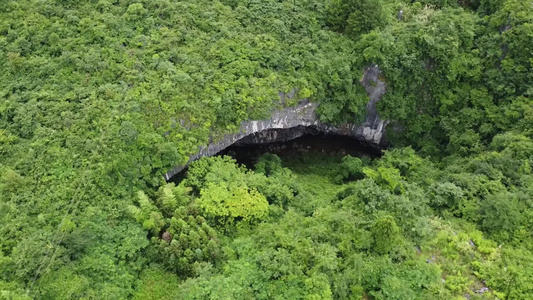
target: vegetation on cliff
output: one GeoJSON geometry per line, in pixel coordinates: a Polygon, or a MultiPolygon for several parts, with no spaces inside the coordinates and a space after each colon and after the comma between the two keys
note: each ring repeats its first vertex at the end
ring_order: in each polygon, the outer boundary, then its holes
{"type": "Polygon", "coordinates": [[[468,296],[477,299],[533,299],[533,101],[533,4],[522,0],[425,0],[417,2],[396,0],[90,0],[4,0],[0,6],[0,299],[450,299],[468,296]],[[388,139],[393,147],[378,159],[315,155],[293,158],[265,155],[251,171],[225,156],[196,161],[179,186],[163,181],[162,173],[183,162],[212,136],[237,131],[242,120],[263,118],[276,108],[293,105],[304,97],[321,103],[318,113],[323,121],[333,123],[361,121],[368,98],[360,82],[365,67],[377,63],[388,88],[377,109],[382,117],[391,120],[388,139]],[[294,91],[296,95],[281,102],[277,93],[294,91]]]}

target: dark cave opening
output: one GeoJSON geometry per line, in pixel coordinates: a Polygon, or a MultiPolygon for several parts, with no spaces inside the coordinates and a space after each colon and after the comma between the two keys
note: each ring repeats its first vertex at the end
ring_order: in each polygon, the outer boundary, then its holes
{"type": "Polygon", "coordinates": [[[381,156],[379,150],[371,148],[355,139],[338,135],[318,134],[316,135],[306,135],[287,141],[262,144],[245,144],[243,145],[235,144],[221,151],[216,155],[228,155],[234,158],[239,164],[243,164],[248,168],[253,168],[259,157],[266,153],[270,153],[278,155],[283,159],[289,159],[300,156],[306,155],[313,152],[334,156],[342,156],[349,155],[358,157],[367,156],[374,158],[381,156]]]}
{"type": "MultiPolygon", "coordinates": [[[[260,156],[266,153],[270,153],[278,155],[284,161],[297,158],[314,153],[318,153],[324,155],[337,156],[341,157],[346,155],[350,155],[356,157],[362,157],[366,156],[372,159],[380,157],[382,153],[381,149],[353,137],[319,132],[316,128],[299,126],[294,128],[286,129],[274,129],[262,131],[245,137],[228,147],[215,154],[215,156],[226,155],[233,157],[237,163],[252,169],[260,156]]],[[[168,182],[173,182],[177,184],[185,178],[188,169],[187,167],[172,177],[168,182]]]]}

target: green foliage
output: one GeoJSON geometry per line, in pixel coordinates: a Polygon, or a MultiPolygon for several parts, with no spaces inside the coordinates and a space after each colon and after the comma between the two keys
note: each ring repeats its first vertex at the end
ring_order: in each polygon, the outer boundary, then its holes
{"type": "Polygon", "coordinates": [[[464,193],[462,189],[456,185],[452,183],[448,182],[440,183],[433,184],[430,188],[430,204],[435,210],[440,211],[456,208],[463,202],[464,193]]]}
{"type": "MultiPolygon", "coordinates": [[[[58,270],[67,265],[71,268],[81,268],[85,256],[92,261],[105,261],[107,265],[92,275],[88,270],[85,275],[90,283],[86,294],[94,298],[127,298],[137,272],[125,258],[82,251],[78,242],[66,246],[69,254],[56,258],[63,250],[61,234],[56,234],[64,216],[72,213],[74,222],[81,227],[89,220],[79,216],[90,206],[110,218],[105,223],[109,231],[130,223],[128,208],[139,201],[136,192],[142,189],[154,201],[149,205],[137,206],[138,230],[144,227],[156,236],[164,218],[169,218],[182,200],[155,196],[155,190],[164,183],[161,175],[174,166],[182,163],[212,136],[216,137],[236,130],[242,120],[265,118],[272,109],[297,103],[297,98],[328,99],[345,115],[330,114],[332,121],[363,114],[364,97],[353,103],[356,93],[353,81],[360,74],[352,67],[354,58],[343,54],[352,49],[352,42],[322,27],[324,3],[316,1],[295,4],[284,1],[87,1],[8,1],[0,5],[0,205],[0,243],[8,257],[29,238],[34,238],[35,244],[49,250],[40,255],[37,250],[14,252],[29,256],[27,266],[38,270],[20,271],[20,283],[34,297],[37,285],[32,283],[55,253],[49,268],[58,270]],[[106,288],[95,285],[101,278],[112,276],[121,265],[122,279],[109,282],[106,288]],[[295,89],[297,96],[280,104],[278,92],[288,92],[295,89]]],[[[293,191],[277,179],[278,183],[263,181],[257,188],[270,201],[281,205],[293,197],[293,191]]],[[[105,249],[116,249],[115,241],[93,241],[105,249]]],[[[128,231],[118,231],[126,237],[128,231]]]]}
{"type": "Polygon", "coordinates": [[[491,195],[484,200],[481,206],[481,210],[483,215],[481,223],[481,228],[487,232],[492,233],[498,233],[505,236],[499,239],[509,239],[523,222],[522,217],[522,212],[524,208],[517,200],[515,195],[508,193],[501,193],[499,194],[491,195]]]}
{"type": "Polygon", "coordinates": [[[65,267],[52,273],[47,274],[40,280],[41,290],[40,296],[45,299],[70,299],[78,297],[82,297],[86,294],[90,284],[89,280],[85,276],[76,274],[73,270],[65,267]]]}
{"type": "Polygon", "coordinates": [[[137,222],[141,223],[144,229],[150,231],[153,235],[157,235],[162,228],[165,224],[163,216],[157,208],[145,194],[141,190],[138,193],[138,198],[139,206],[130,206],[129,208],[130,212],[137,222]]]}
{"type": "Polygon", "coordinates": [[[215,264],[222,259],[221,252],[216,230],[209,226],[205,218],[209,216],[209,211],[205,212],[201,209],[201,198],[196,202],[188,196],[189,189],[181,185],[176,187],[172,184],[168,184],[159,188],[156,200],[152,202],[143,192],[139,192],[139,206],[129,207],[137,222],[142,223],[144,229],[151,233],[151,245],[148,249],[152,260],[158,262],[167,269],[184,277],[194,275],[199,263],[206,262],[215,264]]]}
{"type": "Polygon", "coordinates": [[[460,134],[454,134],[450,136],[450,141],[448,146],[450,153],[454,153],[465,156],[467,155],[474,154],[479,152],[481,147],[481,142],[479,134],[470,129],[465,132],[460,134]]]}
{"type": "Polygon", "coordinates": [[[276,174],[282,170],[282,161],[277,155],[268,153],[266,154],[261,156],[258,161],[255,165],[255,170],[257,173],[261,173],[267,175],[265,176],[270,176],[276,174]]]}
{"type": "Polygon", "coordinates": [[[461,3],[468,3],[468,1],[454,0],[423,0],[418,2],[423,5],[434,6],[439,8],[450,7],[456,7],[458,6],[458,2],[461,3]]]}
{"type": "MultiPolygon", "coordinates": [[[[236,165],[234,160],[227,156],[222,157],[215,157],[205,158],[192,163],[189,169],[187,177],[183,184],[190,187],[199,194],[203,191],[204,195],[204,208],[209,209],[214,217],[216,213],[212,208],[221,205],[227,209],[231,206],[235,213],[238,209],[239,203],[238,197],[243,196],[243,201],[258,204],[257,216],[264,216],[265,210],[265,204],[261,199],[264,195],[270,204],[285,205],[294,195],[294,189],[291,185],[291,180],[290,175],[283,170],[280,163],[275,156],[266,156],[260,159],[256,167],[257,173],[240,166],[236,165]],[[209,186],[217,188],[218,194],[210,190],[209,186]],[[264,172],[268,175],[276,174],[277,176],[266,177],[262,172],[264,172]],[[256,194],[256,191],[263,195],[256,194]],[[227,199],[228,203],[224,204],[227,199]]],[[[229,211],[226,211],[225,215],[229,216],[229,211]]]]}
{"type": "Polygon", "coordinates": [[[380,254],[388,254],[400,239],[399,234],[399,229],[395,222],[393,217],[389,216],[384,216],[379,218],[372,224],[371,229],[372,235],[374,239],[374,243],[373,250],[380,254]]]}
{"type": "Polygon", "coordinates": [[[268,203],[265,197],[256,190],[244,187],[209,184],[201,192],[201,196],[198,200],[199,207],[203,209],[207,217],[212,218],[222,225],[227,225],[234,222],[234,220],[241,220],[245,222],[251,222],[260,220],[266,217],[268,210],[268,203]]]}
{"type": "MultiPolygon", "coordinates": [[[[529,50],[529,42],[522,39],[527,34],[533,13],[530,6],[526,7],[518,1],[496,2],[482,1],[479,9],[493,14],[482,20],[477,16],[461,9],[444,8],[439,10],[432,6],[422,7],[416,4],[403,7],[404,17],[400,22],[390,24],[382,30],[363,35],[355,46],[362,54],[360,64],[374,63],[379,65],[387,83],[387,92],[379,105],[381,115],[402,125],[403,129],[399,143],[410,141],[406,145],[414,145],[426,154],[441,155],[441,149],[446,146],[447,153],[466,155],[478,153],[499,132],[514,129],[525,130],[530,121],[530,105],[525,104],[531,88],[531,79],[525,75],[532,65],[516,47],[529,50]]],[[[455,3],[428,1],[441,7],[458,5],[455,3]]]]}
{"type": "Polygon", "coordinates": [[[246,170],[244,167],[240,167],[235,164],[235,160],[228,156],[224,156],[220,157],[216,157],[201,159],[191,163],[187,173],[187,177],[184,182],[184,185],[191,187],[194,191],[198,193],[209,183],[218,183],[227,181],[240,182],[244,181],[246,170]]]}
{"type": "Polygon", "coordinates": [[[528,0],[427,0],[416,2],[365,0],[299,1],[203,0],[73,1],[4,0],[0,8],[0,299],[130,299],[452,299],[470,296],[474,299],[532,299],[533,153],[532,59],[533,7],[528,0]],[[317,113],[323,123],[362,123],[369,96],[359,83],[368,64],[378,65],[387,91],[378,104],[378,114],[391,125],[386,138],[395,146],[371,163],[357,158],[310,154],[292,159],[266,154],[251,172],[228,157],[202,159],[192,163],[182,184],[165,184],[161,174],[185,162],[200,148],[238,130],[243,120],[266,118],[272,110],[294,105],[303,98],[320,103],[317,113]]]}
{"type": "Polygon", "coordinates": [[[355,38],[362,34],[367,33],[376,28],[383,27],[386,23],[386,17],[382,2],[378,0],[336,0],[328,2],[326,9],[328,26],[337,31],[344,32],[349,36],[355,38]]]}
{"type": "Polygon", "coordinates": [[[499,292],[494,292],[498,298],[517,299],[522,299],[530,297],[533,289],[531,282],[531,272],[533,267],[532,254],[530,250],[522,249],[510,249],[508,248],[498,253],[501,258],[485,265],[482,270],[482,275],[487,277],[487,283],[491,286],[495,287],[499,292]]]}
{"type": "Polygon", "coordinates": [[[479,3],[478,11],[483,14],[488,15],[489,15],[498,11],[506,1],[507,0],[480,0],[479,3]]]}
{"type": "Polygon", "coordinates": [[[428,185],[433,183],[439,176],[439,172],[432,161],[426,158],[423,158],[419,155],[410,147],[398,148],[384,151],[384,154],[378,162],[377,160],[377,165],[388,168],[393,168],[399,170],[401,176],[404,178],[420,184],[428,185]]]}
{"type": "Polygon", "coordinates": [[[182,292],[175,287],[179,284],[178,277],[174,274],[160,270],[156,265],[152,268],[149,268],[143,271],[139,278],[138,283],[139,284],[136,288],[133,294],[133,299],[138,300],[143,300],[147,299],[154,300],[164,300],[179,299],[182,292]]]}
{"type": "Polygon", "coordinates": [[[402,178],[398,169],[385,167],[381,166],[376,170],[369,168],[364,168],[363,171],[366,177],[370,178],[377,183],[382,186],[387,188],[391,191],[401,193],[404,189],[401,182],[402,178]]]}
{"type": "Polygon", "coordinates": [[[363,163],[360,158],[356,158],[349,155],[343,157],[339,169],[338,174],[335,178],[335,182],[341,183],[345,180],[349,180],[360,179],[363,177],[363,163]]]}
{"type": "Polygon", "coordinates": [[[0,195],[8,195],[15,192],[21,188],[22,188],[25,182],[24,178],[20,174],[9,168],[2,168],[2,173],[0,179],[0,195]]]}

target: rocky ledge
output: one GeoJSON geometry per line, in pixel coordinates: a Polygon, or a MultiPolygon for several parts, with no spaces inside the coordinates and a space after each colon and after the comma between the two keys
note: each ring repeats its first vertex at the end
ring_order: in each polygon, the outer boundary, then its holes
{"type": "MultiPolygon", "coordinates": [[[[315,113],[319,103],[302,100],[297,106],[289,107],[273,112],[271,118],[263,120],[242,121],[240,132],[232,134],[228,134],[219,140],[199,149],[197,153],[191,155],[187,164],[175,167],[165,174],[166,181],[181,171],[191,162],[202,157],[212,156],[233,144],[253,144],[277,142],[283,142],[311,133],[335,134],[355,138],[367,144],[372,147],[379,148],[384,145],[384,131],[388,122],[379,118],[376,109],[376,105],[386,91],[386,84],[378,78],[381,72],[378,66],[372,65],[365,69],[361,83],[365,88],[369,97],[369,101],[366,106],[367,112],[365,118],[365,122],[361,124],[349,123],[335,126],[321,122],[315,113]],[[274,129],[287,129],[282,131],[274,129]]],[[[280,94],[280,98],[293,97],[294,93],[292,95],[280,94]]]]}

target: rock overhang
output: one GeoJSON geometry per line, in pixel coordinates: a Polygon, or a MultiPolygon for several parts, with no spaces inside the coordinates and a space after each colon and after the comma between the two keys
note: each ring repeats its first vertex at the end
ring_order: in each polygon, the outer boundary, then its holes
{"type": "MultiPolygon", "coordinates": [[[[325,134],[332,134],[350,137],[358,140],[373,148],[382,148],[385,142],[384,135],[388,120],[381,120],[377,113],[376,105],[386,91],[386,83],[380,79],[381,71],[377,65],[371,65],[365,69],[363,77],[360,83],[364,86],[369,97],[366,107],[365,121],[361,123],[346,123],[338,125],[328,124],[320,121],[316,111],[320,103],[312,102],[307,99],[302,100],[295,106],[274,111],[269,119],[242,121],[239,132],[224,135],[223,137],[200,148],[198,152],[191,155],[187,163],[176,167],[166,173],[164,177],[167,181],[187,167],[189,163],[202,157],[212,156],[245,138],[249,139],[248,143],[263,143],[285,141],[302,136],[306,129],[325,134]],[[284,136],[276,136],[280,133],[272,133],[274,129],[280,129],[293,130],[284,136]]],[[[281,100],[294,97],[296,93],[293,91],[287,94],[280,93],[281,100]]]]}

